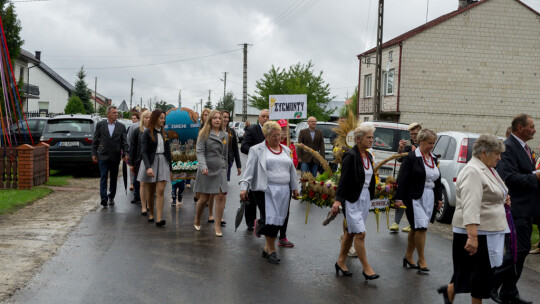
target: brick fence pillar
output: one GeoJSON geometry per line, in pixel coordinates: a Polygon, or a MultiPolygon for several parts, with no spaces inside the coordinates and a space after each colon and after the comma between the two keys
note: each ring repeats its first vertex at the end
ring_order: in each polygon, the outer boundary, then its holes
{"type": "Polygon", "coordinates": [[[33,165],[34,161],[33,156],[34,148],[27,144],[25,144],[17,147],[18,157],[18,176],[19,174],[18,183],[18,189],[28,189],[32,188],[33,184],[33,165]]]}
{"type": "Polygon", "coordinates": [[[45,146],[46,165],[46,181],[44,182],[48,182],[49,180],[49,149],[50,145],[46,143],[42,142],[35,146],[45,146]]]}

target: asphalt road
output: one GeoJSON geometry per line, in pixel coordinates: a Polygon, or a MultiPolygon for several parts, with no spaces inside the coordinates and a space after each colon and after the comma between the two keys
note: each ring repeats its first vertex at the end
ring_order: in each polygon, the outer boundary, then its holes
{"type": "MultiPolygon", "coordinates": [[[[388,234],[385,216],[381,216],[380,233],[377,232],[374,216],[368,218],[366,243],[369,261],[381,278],[367,283],[361,275],[362,267],[357,258],[349,258],[348,267],[355,274],[351,277],[335,276],[334,266],[339,250],[339,240],[342,216],[325,228],[321,224],[329,209],[311,208],[307,225],[305,223],[306,205],[297,201],[291,202],[288,239],[296,244],[294,248],[278,248],[281,265],[270,264],[259,256],[265,240],[257,238],[243,225],[234,233],[234,218],[238,205],[238,179],[235,175],[230,184],[225,217],[228,223],[221,239],[215,236],[212,224],[203,224],[202,231],[194,231],[193,220],[195,207],[192,190],[186,190],[183,206],[172,209],[169,203],[170,187],[166,190],[165,228],[160,229],[140,215],[140,205],[130,205],[131,193],[126,197],[120,177],[115,206],[89,213],[59,251],[56,256],[46,263],[30,282],[6,302],[13,303],[414,303],[442,303],[442,299],[436,292],[436,288],[449,281],[452,273],[451,252],[451,241],[432,233],[428,233],[426,253],[431,272],[425,275],[402,267],[401,262],[406,246],[406,233],[388,234]]],[[[525,269],[519,284],[522,297],[532,300],[540,298],[540,273],[525,269]]],[[[469,295],[458,295],[454,303],[470,303],[469,295]]]]}

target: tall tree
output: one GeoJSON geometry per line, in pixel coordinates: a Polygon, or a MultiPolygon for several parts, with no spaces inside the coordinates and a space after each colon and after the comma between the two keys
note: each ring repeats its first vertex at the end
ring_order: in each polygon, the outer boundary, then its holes
{"type": "Polygon", "coordinates": [[[161,100],[157,102],[156,102],[154,106],[155,109],[159,109],[163,111],[164,112],[166,112],[171,109],[175,107],[174,106],[170,104],[167,104],[166,101],[162,100],[161,100]]]}
{"type": "Polygon", "coordinates": [[[19,57],[21,48],[24,42],[20,36],[20,32],[22,28],[20,21],[17,17],[14,6],[12,2],[8,0],[0,0],[0,14],[2,21],[3,26],[6,37],[7,44],[11,59],[13,61],[19,57]]]}
{"type": "Polygon", "coordinates": [[[329,84],[326,84],[322,77],[323,72],[321,71],[316,75],[314,71],[314,64],[310,61],[306,64],[298,63],[289,67],[287,70],[272,66],[269,72],[265,73],[262,78],[256,82],[256,86],[255,95],[250,95],[250,105],[259,109],[263,109],[268,108],[269,102],[269,95],[290,94],[307,94],[307,115],[316,117],[320,121],[327,121],[331,112],[336,109],[329,109],[328,104],[334,97],[330,96],[329,84]]]}
{"type": "Polygon", "coordinates": [[[213,109],[213,105],[209,99],[205,104],[204,107],[209,109],[213,109]]]}
{"type": "Polygon", "coordinates": [[[77,80],[75,84],[75,90],[71,93],[75,96],[79,97],[83,104],[86,111],[86,114],[90,114],[95,112],[94,110],[94,106],[91,101],[91,92],[88,88],[87,84],[85,81],[86,76],[83,65],[77,74],[77,80]]]}
{"type": "Polygon", "coordinates": [[[357,109],[358,101],[358,87],[356,87],[354,92],[351,98],[349,99],[351,100],[349,104],[348,104],[344,107],[340,109],[340,114],[339,112],[340,117],[348,117],[349,110],[350,111],[352,111],[356,118],[358,115],[358,107],[357,109]]]}
{"type": "Polygon", "coordinates": [[[230,112],[231,114],[234,108],[234,96],[233,92],[228,92],[225,96],[225,97],[220,99],[216,107],[216,109],[221,110],[226,110],[230,112]]]}
{"type": "Polygon", "coordinates": [[[79,97],[72,95],[69,99],[64,110],[65,115],[66,114],[81,114],[86,113],[86,109],[85,109],[83,104],[79,97]]]}

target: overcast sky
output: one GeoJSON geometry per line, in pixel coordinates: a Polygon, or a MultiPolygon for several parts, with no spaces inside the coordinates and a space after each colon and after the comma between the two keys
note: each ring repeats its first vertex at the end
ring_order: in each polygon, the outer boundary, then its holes
{"type": "MultiPolygon", "coordinates": [[[[375,46],[378,0],[274,0],[270,1],[228,0],[53,0],[43,1],[15,1],[17,13],[22,25],[23,48],[32,53],[37,50],[43,52],[40,59],[73,84],[76,80],[76,74],[82,65],[87,73],[86,81],[92,90],[97,76],[97,91],[113,100],[113,104],[119,105],[124,100],[129,104],[131,78],[135,78],[133,102],[146,104],[148,99],[156,97],[176,106],[179,90],[182,89],[182,106],[194,108],[202,97],[206,103],[209,89],[214,105],[223,95],[223,72],[227,72],[227,91],[232,91],[237,99],[242,99],[243,59],[241,43],[253,44],[248,48],[248,92],[252,95],[257,80],[273,66],[287,67],[296,63],[306,63],[310,60],[314,63],[316,72],[321,71],[337,100],[343,100],[352,94],[358,80],[358,62],[356,55],[375,46]]],[[[457,9],[458,0],[385,0],[384,41],[388,40],[426,22],[447,13],[457,9]]],[[[540,0],[522,0],[536,10],[540,10],[540,0]]]]}

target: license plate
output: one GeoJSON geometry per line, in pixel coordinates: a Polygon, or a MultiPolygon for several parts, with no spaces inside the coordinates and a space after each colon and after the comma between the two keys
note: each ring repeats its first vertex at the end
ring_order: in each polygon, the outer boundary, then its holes
{"type": "Polygon", "coordinates": [[[67,142],[59,142],[58,145],[60,147],[77,147],[79,146],[79,142],[75,141],[71,141],[67,142]]]}
{"type": "Polygon", "coordinates": [[[333,145],[331,144],[325,144],[325,149],[328,150],[332,151],[333,149],[333,145]]]}

